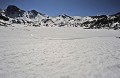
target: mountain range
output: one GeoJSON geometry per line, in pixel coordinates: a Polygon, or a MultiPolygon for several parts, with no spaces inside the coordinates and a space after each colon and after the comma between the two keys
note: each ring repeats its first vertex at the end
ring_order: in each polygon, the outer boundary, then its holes
{"type": "Polygon", "coordinates": [[[15,23],[16,24],[24,24],[29,26],[42,27],[82,27],[86,29],[104,29],[102,28],[111,29],[120,29],[120,13],[118,13],[111,15],[107,15],[91,16],[82,17],[80,16],[70,16],[66,14],[55,16],[57,17],[53,17],[39,12],[35,10],[27,11],[21,9],[14,5],[9,5],[6,9],[2,10],[0,10],[0,25],[3,26],[7,26],[11,25],[15,23]]]}

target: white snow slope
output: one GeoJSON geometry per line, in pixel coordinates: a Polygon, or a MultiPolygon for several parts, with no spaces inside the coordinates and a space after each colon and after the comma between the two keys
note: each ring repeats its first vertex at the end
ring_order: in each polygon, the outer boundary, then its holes
{"type": "Polygon", "coordinates": [[[53,28],[45,27],[47,28],[41,27],[42,28],[34,27],[25,27],[21,25],[15,25],[15,27],[0,27],[0,78],[120,78],[120,38],[116,38],[116,37],[120,37],[120,31],[108,30],[103,29],[99,30],[87,30],[79,28],[59,28],[55,27],[53,28]]]}

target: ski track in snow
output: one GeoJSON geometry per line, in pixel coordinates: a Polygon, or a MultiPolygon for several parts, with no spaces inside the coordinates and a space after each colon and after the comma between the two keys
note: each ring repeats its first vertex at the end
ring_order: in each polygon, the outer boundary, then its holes
{"type": "Polygon", "coordinates": [[[120,78],[120,39],[115,37],[120,37],[120,31],[108,30],[85,30],[78,28],[45,28],[25,27],[21,27],[15,26],[17,27],[11,27],[3,28],[5,27],[0,27],[0,78],[120,78]]]}

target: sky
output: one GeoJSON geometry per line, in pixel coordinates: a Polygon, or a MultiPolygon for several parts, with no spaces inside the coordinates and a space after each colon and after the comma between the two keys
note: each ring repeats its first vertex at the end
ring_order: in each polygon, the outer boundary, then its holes
{"type": "Polygon", "coordinates": [[[0,8],[4,9],[7,8],[8,5],[15,5],[19,7],[20,9],[27,10],[27,11],[35,9],[36,10],[40,12],[51,16],[55,16],[63,14],[67,14],[73,16],[85,16],[100,15],[107,15],[114,14],[118,12],[120,12],[120,0],[0,0],[0,8]]]}

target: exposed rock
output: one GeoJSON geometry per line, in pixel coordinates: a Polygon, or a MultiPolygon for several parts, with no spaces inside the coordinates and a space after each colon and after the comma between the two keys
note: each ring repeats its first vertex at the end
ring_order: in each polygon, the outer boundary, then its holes
{"type": "Polygon", "coordinates": [[[21,17],[24,15],[22,14],[26,11],[20,9],[17,7],[13,5],[9,5],[6,10],[5,12],[6,16],[11,17],[9,18],[21,17]]]}
{"type": "Polygon", "coordinates": [[[7,21],[9,21],[9,18],[11,22],[14,23],[21,24],[25,24],[34,26],[39,27],[44,26],[48,27],[49,26],[51,27],[56,26],[60,27],[64,26],[71,27],[82,27],[86,29],[102,29],[104,28],[118,30],[116,29],[120,29],[120,13],[117,13],[112,15],[108,15],[92,16],[83,17],[77,16],[70,16],[66,14],[60,15],[56,17],[51,17],[49,16],[36,11],[37,10],[26,11],[22,10],[19,8],[13,5],[9,5],[5,11],[0,10],[0,19],[7,21]],[[4,15],[6,16],[3,16],[4,15]]]}
{"type": "Polygon", "coordinates": [[[5,21],[9,21],[9,18],[1,15],[0,13],[0,19],[5,21]]]}

